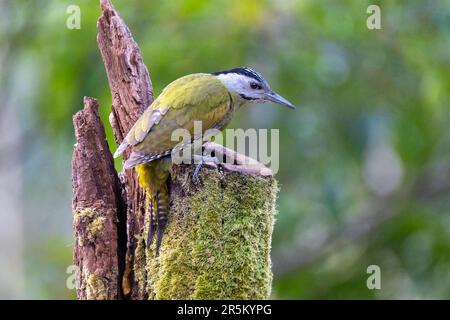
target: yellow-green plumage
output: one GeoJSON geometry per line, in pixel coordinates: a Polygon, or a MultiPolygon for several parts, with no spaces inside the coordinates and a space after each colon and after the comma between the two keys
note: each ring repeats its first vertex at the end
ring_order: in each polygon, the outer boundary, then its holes
{"type": "Polygon", "coordinates": [[[178,141],[171,141],[172,132],[176,129],[181,128],[187,129],[193,136],[194,130],[194,121],[202,121],[202,129],[205,130],[218,126],[220,130],[225,124],[220,123],[232,109],[232,98],[226,87],[214,76],[210,74],[194,74],[177,79],[166,87],[161,94],[150,106],[138,120],[126,137],[127,144],[133,146],[133,152],[148,156],[152,156],[162,154],[172,149],[177,145],[178,141]]]}
{"type": "Polygon", "coordinates": [[[260,74],[249,68],[242,67],[209,74],[202,73],[189,75],[178,79],[167,86],[160,95],[148,108],[137,121],[125,138],[115,153],[115,157],[121,154],[127,146],[131,146],[133,151],[125,163],[124,168],[131,168],[137,166],[140,184],[148,196],[150,201],[151,214],[148,244],[152,240],[156,226],[158,231],[156,244],[157,252],[159,247],[166,222],[166,217],[169,207],[168,179],[171,160],[168,156],[174,148],[178,146],[179,141],[172,140],[172,133],[177,129],[186,129],[195,140],[198,133],[194,131],[196,121],[201,121],[202,133],[210,129],[223,129],[230,121],[235,109],[248,101],[261,102],[269,101],[281,104],[291,108],[295,108],[290,102],[271,90],[269,85],[260,74]]]}
{"type": "Polygon", "coordinates": [[[159,247],[162,235],[160,229],[160,223],[165,224],[166,214],[169,207],[169,199],[167,182],[169,176],[170,162],[165,159],[159,159],[171,151],[179,142],[171,139],[173,131],[180,128],[188,130],[193,137],[194,133],[194,121],[201,121],[203,131],[213,128],[221,129],[230,121],[233,111],[233,96],[223,84],[214,76],[210,74],[193,74],[177,79],[166,87],[160,95],[147,109],[130,130],[120,148],[130,145],[133,151],[130,157],[125,164],[126,168],[135,166],[139,176],[139,183],[150,199],[152,210],[149,233],[149,242],[151,242],[154,231],[154,219],[158,220],[158,228],[157,249],[159,247]]]}

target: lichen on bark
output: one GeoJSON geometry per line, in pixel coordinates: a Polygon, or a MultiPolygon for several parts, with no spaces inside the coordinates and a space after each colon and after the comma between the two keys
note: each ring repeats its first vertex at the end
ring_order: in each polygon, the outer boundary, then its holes
{"type": "Polygon", "coordinates": [[[74,210],[73,215],[73,221],[74,225],[82,225],[86,232],[83,236],[76,239],[80,245],[83,245],[86,238],[90,242],[94,242],[98,234],[104,229],[106,218],[103,214],[91,208],[86,208],[82,209],[78,209],[74,210]]]}
{"type": "Polygon", "coordinates": [[[99,275],[94,274],[90,274],[87,278],[87,283],[86,287],[87,297],[88,300],[103,300],[107,299],[107,285],[99,275]]]}

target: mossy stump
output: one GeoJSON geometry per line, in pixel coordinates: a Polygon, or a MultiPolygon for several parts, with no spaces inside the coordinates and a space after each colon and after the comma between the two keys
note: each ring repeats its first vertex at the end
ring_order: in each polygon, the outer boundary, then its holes
{"type": "Polygon", "coordinates": [[[141,290],[145,290],[150,299],[266,299],[270,296],[272,277],[270,255],[271,241],[274,219],[277,184],[268,170],[263,174],[259,172],[246,172],[237,166],[218,167],[211,165],[203,167],[197,181],[191,181],[195,165],[182,165],[172,167],[171,202],[168,226],[159,254],[156,255],[154,246],[146,248],[145,242],[147,230],[143,232],[136,249],[135,277],[141,290]]]}

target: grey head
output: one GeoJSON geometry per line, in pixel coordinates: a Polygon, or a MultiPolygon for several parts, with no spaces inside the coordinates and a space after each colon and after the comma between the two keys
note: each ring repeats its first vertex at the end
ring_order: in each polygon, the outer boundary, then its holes
{"type": "Polygon", "coordinates": [[[246,67],[240,67],[213,73],[229,90],[237,93],[242,99],[259,103],[272,102],[285,106],[292,109],[296,109],[292,103],[273,91],[268,83],[261,74],[250,68],[246,67]]]}

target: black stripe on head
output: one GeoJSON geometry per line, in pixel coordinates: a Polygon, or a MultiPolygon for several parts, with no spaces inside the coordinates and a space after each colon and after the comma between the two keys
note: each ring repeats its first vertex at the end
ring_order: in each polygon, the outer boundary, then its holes
{"type": "Polygon", "coordinates": [[[262,75],[250,68],[246,67],[238,67],[240,68],[236,68],[212,73],[214,75],[226,74],[231,73],[241,74],[254,79],[261,83],[266,83],[265,79],[262,76],[262,75]]]}
{"type": "Polygon", "coordinates": [[[258,100],[258,98],[255,98],[247,96],[243,94],[240,94],[240,95],[243,99],[250,100],[258,100]]]}

